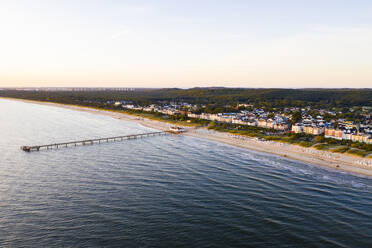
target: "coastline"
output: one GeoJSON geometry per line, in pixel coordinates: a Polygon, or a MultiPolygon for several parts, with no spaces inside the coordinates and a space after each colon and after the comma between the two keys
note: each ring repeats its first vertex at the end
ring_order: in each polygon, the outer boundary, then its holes
{"type": "MultiPolygon", "coordinates": [[[[252,138],[228,133],[225,133],[209,130],[205,128],[195,128],[185,127],[189,130],[183,135],[209,140],[247,149],[281,156],[288,159],[300,161],[309,164],[323,166],[341,171],[349,172],[363,175],[372,176],[372,159],[361,158],[351,155],[338,153],[334,153],[326,151],[320,151],[313,148],[306,148],[295,145],[272,141],[261,141],[256,138],[252,138]]],[[[49,102],[45,102],[13,98],[0,97],[3,99],[19,101],[50,106],[60,107],[72,110],[87,112],[109,116],[113,118],[129,121],[133,121],[144,126],[160,130],[168,130],[170,123],[153,120],[120,112],[110,111],[76,105],[72,105],[49,102]]]]}

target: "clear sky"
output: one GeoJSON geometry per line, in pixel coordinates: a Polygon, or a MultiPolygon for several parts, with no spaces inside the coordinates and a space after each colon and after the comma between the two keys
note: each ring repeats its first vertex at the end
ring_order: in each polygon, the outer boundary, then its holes
{"type": "Polygon", "coordinates": [[[0,86],[30,86],[173,87],[214,86],[265,87],[372,87],[372,1],[352,0],[223,0],[135,0],[0,0],[0,86]]]}

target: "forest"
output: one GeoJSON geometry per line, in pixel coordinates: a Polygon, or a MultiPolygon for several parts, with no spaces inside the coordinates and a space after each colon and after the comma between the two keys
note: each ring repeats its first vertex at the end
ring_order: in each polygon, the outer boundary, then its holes
{"type": "Polygon", "coordinates": [[[104,107],[101,105],[111,100],[118,101],[130,101],[135,104],[144,105],[161,102],[161,101],[186,102],[193,104],[198,104],[211,105],[221,107],[230,106],[234,106],[238,103],[250,103],[257,107],[277,108],[292,107],[301,107],[310,106],[314,108],[324,108],[329,109],[335,107],[368,106],[372,106],[372,89],[259,89],[237,88],[194,88],[188,89],[166,88],[164,89],[136,89],[132,91],[98,90],[90,91],[49,91],[39,90],[29,91],[10,89],[6,89],[0,90],[0,96],[7,97],[72,104],[95,106],[104,107]]]}

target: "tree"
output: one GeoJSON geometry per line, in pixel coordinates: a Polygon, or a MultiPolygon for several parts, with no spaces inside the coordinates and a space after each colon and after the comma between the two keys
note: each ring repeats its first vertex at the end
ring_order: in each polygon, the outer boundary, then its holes
{"type": "Polygon", "coordinates": [[[294,124],[300,122],[302,120],[302,116],[300,112],[298,110],[296,113],[295,111],[292,115],[291,121],[293,125],[294,124]]]}

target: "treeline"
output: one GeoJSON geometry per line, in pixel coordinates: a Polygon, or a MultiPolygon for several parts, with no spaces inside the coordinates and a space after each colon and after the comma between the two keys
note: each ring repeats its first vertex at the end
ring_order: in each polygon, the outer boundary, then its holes
{"type": "Polygon", "coordinates": [[[201,88],[181,89],[170,88],[166,89],[152,89],[129,91],[37,91],[3,90],[0,91],[0,96],[26,99],[64,103],[89,105],[94,106],[101,105],[110,100],[124,100],[131,101],[136,104],[143,105],[164,101],[187,102],[193,104],[202,104],[219,107],[234,106],[238,103],[251,103],[257,107],[274,108],[281,108],[294,106],[299,107],[311,106],[315,108],[349,107],[354,106],[372,106],[372,89],[256,89],[234,88],[201,88]]]}

